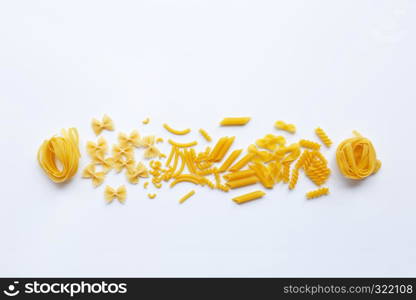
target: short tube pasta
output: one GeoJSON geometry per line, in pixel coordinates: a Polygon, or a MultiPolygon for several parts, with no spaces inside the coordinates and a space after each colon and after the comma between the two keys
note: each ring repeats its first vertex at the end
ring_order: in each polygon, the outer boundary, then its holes
{"type": "Polygon", "coordinates": [[[265,192],[258,190],[253,192],[244,194],[233,198],[232,200],[238,204],[246,203],[246,202],[254,200],[261,198],[265,195],[265,192]]]}
{"type": "Polygon", "coordinates": [[[249,122],[251,118],[249,117],[225,117],[220,123],[221,126],[241,126],[245,125],[249,122]]]}

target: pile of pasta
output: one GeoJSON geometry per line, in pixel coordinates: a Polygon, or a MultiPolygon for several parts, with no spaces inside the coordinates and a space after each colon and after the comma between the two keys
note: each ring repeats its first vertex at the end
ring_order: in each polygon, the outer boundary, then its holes
{"type": "MultiPolygon", "coordinates": [[[[110,155],[110,148],[106,140],[101,135],[96,142],[91,141],[87,142],[87,151],[92,161],[84,168],[82,176],[91,180],[95,188],[104,182],[106,174],[112,170],[118,173],[124,171],[127,181],[131,184],[137,184],[143,179],[145,189],[151,183],[157,190],[166,185],[172,188],[179,184],[186,182],[199,186],[226,192],[248,186],[260,185],[266,189],[271,189],[278,184],[287,184],[288,188],[292,190],[296,187],[301,172],[319,188],[306,194],[306,198],[310,199],[329,194],[329,189],[323,186],[327,181],[331,173],[327,160],[321,151],[321,143],[329,147],[332,143],[324,131],[319,128],[315,131],[321,142],[302,139],[295,143],[288,144],[285,137],[281,135],[268,134],[258,139],[245,149],[239,149],[231,150],[236,138],[235,136],[225,136],[220,138],[212,145],[208,145],[198,150],[198,140],[192,140],[186,143],[180,143],[168,138],[170,150],[168,155],[163,154],[156,145],[165,140],[151,136],[141,136],[137,130],[133,130],[129,135],[124,133],[118,133],[118,143],[112,146],[110,155]],[[134,148],[142,148],[144,152],[142,161],[137,161],[134,148]],[[97,166],[101,167],[98,171],[97,166]]],[[[125,202],[127,192],[124,185],[117,188],[107,186],[105,192],[105,199],[110,203],[117,198],[121,204],[125,202]]],[[[102,123],[94,119],[92,127],[97,135],[101,134],[102,130],[114,130],[114,125],[110,117],[105,116],[102,123]]],[[[235,197],[232,200],[239,204],[263,197],[266,193],[260,189],[235,197]]],[[[220,126],[245,126],[251,119],[243,116],[243,118],[226,118],[220,122],[220,126]]],[[[278,120],[275,125],[276,129],[296,133],[296,126],[278,120]]],[[[162,124],[170,135],[187,135],[191,133],[191,129],[178,130],[171,127],[167,124],[162,124]]],[[[198,129],[205,143],[211,143],[212,139],[206,130],[198,129]]],[[[192,190],[179,199],[180,204],[184,202],[196,193],[192,190]]],[[[149,193],[148,198],[156,198],[156,193],[149,193]]],[[[144,124],[150,123],[147,118],[144,124]]]]}

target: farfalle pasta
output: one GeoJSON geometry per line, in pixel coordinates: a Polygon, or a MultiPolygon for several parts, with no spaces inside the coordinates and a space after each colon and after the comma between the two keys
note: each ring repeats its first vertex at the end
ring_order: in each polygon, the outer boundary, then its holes
{"type": "Polygon", "coordinates": [[[127,191],[125,186],[123,185],[115,189],[107,185],[105,189],[104,194],[105,199],[108,204],[113,202],[114,199],[117,199],[120,203],[124,204],[126,200],[127,195],[127,191]]]}
{"type": "Polygon", "coordinates": [[[96,120],[98,119],[93,119],[91,125],[93,130],[96,135],[98,135],[104,130],[114,131],[114,124],[112,120],[109,116],[105,115],[104,115],[102,119],[102,121],[96,120]]]}
{"type": "Polygon", "coordinates": [[[107,142],[104,137],[100,137],[99,139],[98,137],[97,143],[90,141],[87,142],[86,148],[88,153],[91,157],[95,157],[97,155],[103,155],[107,154],[108,150],[108,146],[107,142]]]}
{"type": "Polygon", "coordinates": [[[105,178],[105,173],[103,172],[97,172],[94,164],[90,164],[83,170],[82,177],[84,178],[91,179],[94,187],[97,187],[102,184],[105,178]]]}
{"type": "Polygon", "coordinates": [[[141,145],[140,135],[138,131],[137,130],[133,130],[130,135],[128,135],[124,133],[119,133],[118,138],[120,145],[124,146],[129,145],[136,147],[140,147],[141,145]]]}
{"type": "Polygon", "coordinates": [[[94,164],[102,166],[103,168],[104,173],[108,173],[113,167],[114,163],[114,159],[111,157],[105,158],[103,154],[99,153],[97,153],[92,157],[92,161],[94,164]]]}
{"type": "Polygon", "coordinates": [[[127,169],[126,175],[128,179],[129,182],[133,184],[137,184],[138,183],[140,178],[147,178],[149,177],[149,173],[146,167],[142,162],[138,163],[136,167],[131,167],[127,169]]]}
{"type": "Polygon", "coordinates": [[[118,157],[113,158],[113,166],[117,173],[119,173],[124,169],[128,170],[129,169],[135,166],[135,160],[131,158],[127,158],[120,156],[116,156],[118,157]]]}
{"type": "Polygon", "coordinates": [[[117,144],[119,145],[113,145],[112,151],[114,158],[118,158],[124,156],[122,157],[130,158],[130,159],[134,157],[134,148],[130,145],[123,145],[117,144]]]}

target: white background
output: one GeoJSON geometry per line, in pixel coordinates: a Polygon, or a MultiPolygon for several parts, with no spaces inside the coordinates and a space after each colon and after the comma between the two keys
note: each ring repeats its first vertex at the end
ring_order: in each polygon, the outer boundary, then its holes
{"type": "MultiPolygon", "coordinates": [[[[412,1],[215,1],[184,1],[2,1],[0,5],[0,155],[1,164],[0,249],[0,276],[416,276],[415,153],[416,4],[412,1]],[[263,199],[239,206],[230,200],[232,196],[253,189],[249,188],[227,194],[198,187],[196,195],[180,206],[177,200],[192,187],[184,183],[171,190],[164,186],[155,200],[148,199],[142,186],[128,185],[128,203],[106,205],[103,198],[104,185],[96,189],[78,173],[70,183],[60,186],[49,181],[37,164],[36,153],[42,141],[65,128],[74,126],[79,129],[82,146],[81,168],[88,163],[84,143],[95,138],[90,127],[91,119],[107,113],[115,120],[117,132],[102,134],[114,143],[118,130],[129,132],[136,127],[141,133],[169,137],[160,125],[165,121],[177,128],[193,128],[192,136],[176,138],[179,142],[196,138],[205,147],[196,129],[204,127],[216,138],[225,135],[237,135],[236,147],[244,147],[267,133],[277,133],[272,124],[280,119],[295,123],[299,129],[295,136],[285,135],[291,143],[300,138],[314,138],[313,128],[322,125],[337,144],[357,130],[372,140],[383,164],[379,173],[355,185],[341,176],[335,163],[335,147],[325,151],[333,172],[328,184],[332,195],[311,201],[305,199],[305,192],[315,187],[302,176],[296,190],[288,191],[287,186],[278,185],[263,199]],[[249,126],[241,128],[219,128],[218,123],[223,116],[252,116],[249,126]],[[146,127],[140,123],[146,116],[152,119],[146,127]]],[[[105,183],[114,186],[127,182],[124,176],[110,173],[105,183]]]]}

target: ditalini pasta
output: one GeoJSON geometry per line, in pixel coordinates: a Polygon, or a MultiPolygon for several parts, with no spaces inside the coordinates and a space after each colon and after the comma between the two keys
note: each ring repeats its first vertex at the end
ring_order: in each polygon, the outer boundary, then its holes
{"type": "Polygon", "coordinates": [[[326,147],[330,147],[332,143],[332,140],[330,139],[322,128],[316,128],[315,132],[316,134],[324,144],[326,147]]]}
{"type": "Polygon", "coordinates": [[[61,183],[66,181],[73,177],[77,173],[80,155],[79,148],[79,138],[77,128],[71,128],[67,130],[63,129],[61,131],[61,136],[55,136],[50,139],[43,142],[38,151],[37,157],[39,164],[50,179],[56,183],[61,183]],[[58,160],[62,166],[61,168],[56,165],[58,160]]]}
{"type": "Polygon", "coordinates": [[[265,195],[265,192],[258,190],[256,191],[238,196],[233,198],[232,200],[238,204],[246,203],[246,202],[254,200],[261,198],[265,195]]]}
{"type": "Polygon", "coordinates": [[[202,135],[207,142],[211,142],[212,140],[211,136],[207,133],[207,131],[201,128],[202,129],[199,129],[200,134],[202,135]]]}
{"type": "Polygon", "coordinates": [[[324,195],[328,195],[329,191],[329,189],[325,187],[324,188],[320,188],[316,190],[311,191],[305,194],[308,199],[311,199],[323,196],[324,195]]]}
{"type": "Polygon", "coordinates": [[[355,131],[353,133],[355,137],[347,139],[340,143],[336,152],[336,157],[338,166],[341,172],[345,177],[356,180],[361,180],[377,172],[381,166],[381,161],[377,159],[376,151],[371,141],[355,131]]]}
{"type": "Polygon", "coordinates": [[[185,135],[191,132],[191,129],[188,128],[183,130],[178,130],[174,129],[167,124],[165,123],[164,122],[163,126],[166,130],[173,134],[178,135],[185,135]]]}
{"type": "Polygon", "coordinates": [[[96,120],[98,119],[93,119],[91,125],[93,130],[96,135],[98,135],[104,130],[114,131],[114,124],[112,120],[109,116],[105,115],[104,115],[102,119],[102,121],[96,120]]]}
{"type": "Polygon", "coordinates": [[[187,200],[188,199],[195,194],[195,190],[192,190],[179,199],[179,203],[181,204],[187,200]]]}
{"type": "Polygon", "coordinates": [[[104,192],[104,196],[107,203],[112,203],[114,199],[117,199],[120,203],[124,204],[126,199],[127,193],[126,187],[123,185],[117,188],[118,189],[113,189],[113,188],[107,185],[104,192]]]}
{"type": "Polygon", "coordinates": [[[290,133],[295,133],[296,131],[296,126],[293,124],[289,124],[283,121],[276,121],[275,124],[275,128],[278,129],[286,131],[290,133]]]}
{"type": "Polygon", "coordinates": [[[249,117],[226,117],[228,118],[224,118],[220,123],[221,126],[240,126],[245,125],[249,122],[251,118],[249,117]]]}

